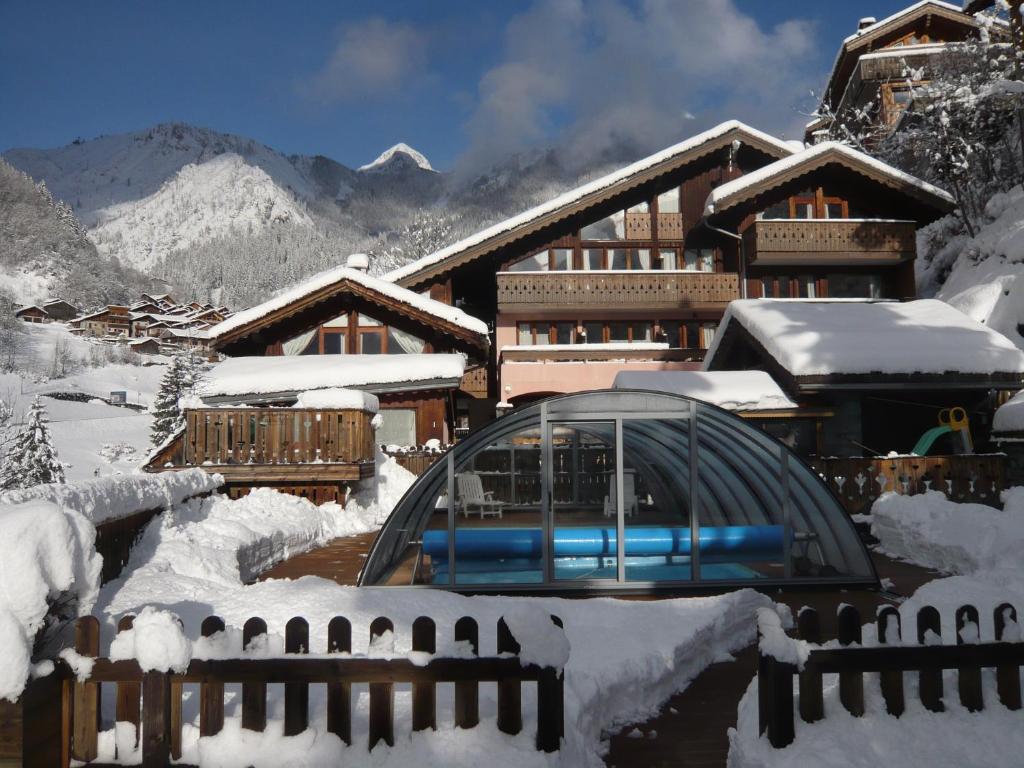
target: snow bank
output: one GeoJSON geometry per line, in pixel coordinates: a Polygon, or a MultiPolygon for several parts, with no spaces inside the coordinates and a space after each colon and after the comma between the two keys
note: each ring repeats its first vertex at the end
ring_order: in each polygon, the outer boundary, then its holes
{"type": "Polygon", "coordinates": [[[215,339],[236,330],[257,322],[274,312],[281,310],[311,294],[327,289],[336,284],[348,281],[404,304],[411,308],[485,337],[489,330],[485,322],[466,313],[460,309],[399,286],[388,280],[371,276],[365,272],[344,265],[322,272],[299,284],[276,295],[268,301],[237,313],[208,329],[210,338],[215,339]]]}
{"type": "Polygon", "coordinates": [[[300,408],[329,409],[346,409],[363,411],[376,414],[379,410],[379,399],[374,395],[363,391],[339,388],[325,388],[327,389],[300,392],[293,407],[300,408]]]}
{"type": "Polygon", "coordinates": [[[632,389],[651,390],[692,397],[732,411],[792,409],[797,407],[769,374],[763,371],[622,371],[616,375],[613,386],[617,389],[632,389]]]}
{"type": "Polygon", "coordinates": [[[997,409],[994,415],[992,429],[993,433],[1024,431],[1024,392],[1019,392],[997,409]]]}
{"type": "Polygon", "coordinates": [[[190,469],[177,472],[112,476],[65,484],[48,484],[20,490],[0,492],[0,504],[16,504],[33,500],[47,501],[64,509],[74,510],[83,515],[94,524],[148,510],[171,507],[190,497],[213,491],[223,483],[223,477],[198,469],[190,469]]]}
{"type": "Polygon", "coordinates": [[[418,477],[397,463],[396,458],[386,455],[378,447],[375,452],[375,478],[361,481],[355,486],[346,503],[344,522],[339,524],[352,525],[351,534],[377,529],[382,525],[405,493],[418,477]]]}
{"type": "Polygon", "coordinates": [[[952,502],[941,492],[933,491],[911,496],[889,493],[883,494],[872,507],[872,532],[880,541],[879,548],[887,554],[944,572],[966,574],[1003,567],[1019,567],[1021,560],[1021,548],[1024,543],[1024,488],[1013,488],[1003,493],[1005,509],[1001,511],[982,504],[963,504],[952,502]]]}
{"type": "Polygon", "coordinates": [[[275,395],[338,388],[372,388],[376,385],[439,381],[457,383],[465,372],[466,356],[461,354],[406,354],[400,355],[327,355],[260,357],[238,357],[225,360],[203,376],[197,384],[195,393],[204,399],[253,395],[275,395]]]}
{"type": "Polygon", "coordinates": [[[755,299],[733,301],[729,305],[705,359],[705,370],[710,370],[728,323],[740,323],[791,375],[944,373],[955,372],[972,374],[1012,373],[1024,375],[1024,354],[1006,337],[973,320],[944,302],[932,299],[906,302],[877,302],[862,300],[774,300],[755,299]]]}
{"type": "Polygon", "coordinates": [[[85,516],[47,500],[35,499],[20,503],[0,502],[0,650],[0,699],[16,699],[20,694],[30,673],[33,644],[49,609],[48,600],[70,591],[77,599],[77,608],[80,614],[89,612],[95,600],[99,587],[102,559],[94,551],[95,529],[85,516]]]}
{"type": "Polygon", "coordinates": [[[134,618],[132,628],[118,633],[109,646],[109,659],[135,659],[143,671],[184,672],[188,667],[192,654],[192,644],[185,635],[180,621],[177,616],[167,611],[158,610],[147,606],[134,618]]]}

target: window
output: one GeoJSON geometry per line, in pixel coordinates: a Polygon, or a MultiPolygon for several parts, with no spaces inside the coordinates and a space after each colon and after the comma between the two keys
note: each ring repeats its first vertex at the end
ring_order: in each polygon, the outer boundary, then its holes
{"type": "Polygon", "coordinates": [[[559,321],[554,324],[555,343],[568,345],[573,343],[573,333],[575,326],[574,322],[559,321]]]}
{"type": "Polygon", "coordinates": [[[387,341],[386,350],[388,354],[414,354],[423,353],[425,346],[425,342],[417,337],[394,328],[389,327],[387,330],[387,341]]]}
{"type": "Polygon", "coordinates": [[[670,348],[680,348],[682,345],[681,341],[680,326],[679,321],[667,321],[660,324],[661,333],[663,338],[659,340],[666,342],[670,348]]]}
{"type": "Polygon", "coordinates": [[[572,249],[559,248],[552,251],[551,262],[551,269],[560,271],[571,270],[573,259],[573,253],[572,249]]]}
{"type": "Polygon", "coordinates": [[[658,265],[661,270],[678,270],[678,252],[674,249],[661,249],[659,252],[659,256],[658,265]]]}
{"type": "Polygon", "coordinates": [[[600,249],[585,249],[583,252],[583,270],[602,270],[605,268],[604,263],[604,251],[600,249]]]}
{"type": "Polygon", "coordinates": [[[803,275],[798,278],[799,286],[799,295],[803,298],[817,298],[817,284],[814,276],[808,275],[803,275]]]}
{"type": "Polygon", "coordinates": [[[777,279],[778,290],[776,296],[782,298],[791,298],[793,295],[789,276],[779,276],[777,279]]]}
{"type": "Polygon", "coordinates": [[[414,446],[417,444],[416,435],[416,409],[381,408],[380,412],[381,422],[375,433],[376,444],[383,445],[414,446]]]}
{"type": "Polygon", "coordinates": [[[634,205],[627,208],[627,212],[632,213],[650,213],[650,207],[648,202],[645,201],[634,205]]]}
{"type": "Polygon", "coordinates": [[[625,322],[612,322],[607,325],[609,330],[608,337],[609,342],[616,343],[629,342],[629,324],[625,322]]]}
{"type": "Polygon", "coordinates": [[[383,334],[376,331],[370,331],[364,330],[359,332],[359,354],[381,354],[383,351],[383,344],[384,338],[383,334]]]}
{"type": "Polygon", "coordinates": [[[701,348],[706,349],[710,348],[716,332],[717,330],[717,323],[703,323],[701,326],[701,348]]]}
{"type": "Polygon", "coordinates": [[[651,251],[648,249],[630,249],[629,254],[629,269],[636,270],[649,270],[651,267],[651,251]]]}
{"type": "Polygon", "coordinates": [[[322,336],[323,344],[323,354],[342,354],[345,350],[345,344],[346,334],[342,333],[333,333],[324,332],[322,336]]]}
{"type": "Polygon", "coordinates": [[[358,317],[358,325],[361,327],[381,327],[383,324],[379,321],[365,315],[359,314],[358,317]]]}
{"type": "Polygon", "coordinates": [[[631,341],[634,343],[641,342],[648,342],[652,341],[652,337],[653,331],[651,323],[647,322],[632,322],[630,326],[631,341]]]}
{"type": "Polygon", "coordinates": [[[772,297],[776,296],[774,284],[774,278],[770,276],[763,276],[761,279],[762,297],[772,297]]]}
{"type": "Polygon", "coordinates": [[[607,253],[608,255],[608,263],[609,269],[616,270],[624,270],[628,268],[628,255],[626,249],[609,249],[607,253]]]}
{"type": "Polygon", "coordinates": [[[584,341],[589,344],[597,344],[604,343],[604,327],[602,322],[588,321],[582,324],[584,332],[584,341]]]}
{"type": "Polygon", "coordinates": [[[517,325],[517,344],[520,346],[529,346],[534,344],[532,327],[530,323],[526,322],[519,322],[517,325]]]}
{"type": "Polygon", "coordinates": [[[536,271],[548,271],[549,255],[547,249],[508,266],[507,270],[511,272],[536,271]]]}
{"type": "Polygon", "coordinates": [[[703,249],[686,249],[684,252],[684,270],[689,271],[714,272],[714,249],[705,248],[703,249]]]}
{"type": "Polygon", "coordinates": [[[625,232],[624,212],[619,211],[603,219],[585,226],[581,230],[580,235],[582,240],[611,240],[624,239],[625,232]]]}
{"type": "Polygon", "coordinates": [[[815,203],[814,198],[799,197],[791,199],[791,217],[795,219],[811,219],[815,218],[815,203]]]}
{"type": "Polygon", "coordinates": [[[676,213],[680,212],[680,191],[678,187],[670,190],[659,195],[657,199],[658,210],[659,214],[670,213],[676,213]]]}
{"type": "Polygon", "coordinates": [[[700,341],[699,324],[695,322],[685,322],[683,326],[685,337],[685,348],[700,348],[700,341]]]}
{"type": "Polygon", "coordinates": [[[853,274],[828,274],[827,279],[829,296],[837,298],[882,298],[882,289],[880,280],[876,275],[853,274]]]}

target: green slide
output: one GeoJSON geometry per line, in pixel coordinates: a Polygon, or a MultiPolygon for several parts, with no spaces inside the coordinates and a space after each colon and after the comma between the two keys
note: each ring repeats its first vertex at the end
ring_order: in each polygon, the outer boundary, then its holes
{"type": "Polygon", "coordinates": [[[924,433],[919,439],[910,453],[920,456],[925,456],[938,438],[953,431],[949,425],[944,425],[931,428],[924,433]]]}

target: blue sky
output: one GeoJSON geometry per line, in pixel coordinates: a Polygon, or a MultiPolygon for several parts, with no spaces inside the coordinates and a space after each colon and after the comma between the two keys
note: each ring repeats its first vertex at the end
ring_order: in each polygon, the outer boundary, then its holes
{"type": "Polygon", "coordinates": [[[537,0],[482,3],[465,0],[346,2],[150,2],[139,0],[41,3],[0,0],[0,148],[61,146],[76,138],[138,130],[163,121],[182,121],[252,137],[286,153],[323,154],[353,166],[367,162],[390,145],[403,140],[420,150],[439,168],[484,165],[519,149],[560,144],[587,156],[623,139],[652,150],[732,116],[793,138],[812,104],[808,92],[822,86],[840,42],[866,14],[881,18],[909,4],[910,0],[867,0],[863,3],[832,0],[537,0]]]}

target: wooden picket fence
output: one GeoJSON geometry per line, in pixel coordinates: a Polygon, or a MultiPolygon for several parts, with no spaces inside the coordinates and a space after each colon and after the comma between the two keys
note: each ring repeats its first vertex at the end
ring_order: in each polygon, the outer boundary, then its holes
{"type": "MultiPolygon", "coordinates": [[[[936,607],[924,606],[916,616],[916,645],[908,645],[903,638],[900,613],[894,606],[884,606],[877,611],[878,646],[861,647],[861,618],[855,607],[846,604],[838,609],[838,648],[813,648],[802,668],[762,653],[759,658],[758,681],[760,731],[776,749],[794,742],[793,676],[798,676],[799,714],[803,722],[812,723],[824,718],[823,674],[838,674],[839,698],[843,708],[856,717],[865,715],[864,674],[877,674],[887,713],[898,718],[905,710],[904,672],[917,672],[921,705],[933,712],[944,712],[943,670],[957,669],[959,702],[967,709],[976,712],[985,708],[981,678],[981,668],[995,668],[998,700],[1009,710],[1021,709],[1020,665],[1024,664],[1024,644],[1015,628],[1007,641],[1003,639],[1009,626],[1016,628],[1017,611],[1007,602],[993,609],[994,642],[980,643],[979,611],[973,605],[963,605],[955,612],[956,644],[942,644],[940,615],[936,607]]],[[[806,607],[798,613],[797,632],[798,638],[814,645],[822,642],[818,612],[806,607]]],[[[759,638],[767,631],[759,623],[759,638]]]]}
{"type": "MultiPolygon", "coordinates": [[[[382,741],[394,746],[394,684],[411,683],[411,730],[436,730],[436,684],[454,683],[454,726],[473,729],[479,722],[479,683],[497,682],[497,727],[506,734],[519,734],[522,729],[522,682],[537,683],[537,750],[558,751],[564,728],[563,674],[552,668],[520,663],[520,647],[502,618],[497,625],[496,656],[480,657],[478,622],[467,616],[454,623],[454,640],[467,642],[473,657],[435,658],[419,666],[410,659],[352,656],[351,623],[340,615],[328,622],[327,655],[303,659],[309,648],[309,624],[303,617],[292,618],[285,627],[285,657],[192,660],[184,673],[143,672],[136,661],[99,658],[100,624],[94,616],[76,621],[75,650],[94,661],[87,678],[78,679],[68,665],[60,661],[54,674],[38,681],[47,689],[32,696],[27,708],[25,768],[68,766],[74,761],[97,768],[105,764],[97,762],[101,683],[116,684],[116,722],[134,725],[137,750],[141,742],[141,765],[147,768],[165,767],[182,758],[182,685],[199,683],[199,735],[214,736],[224,725],[225,683],[241,683],[241,726],[263,732],[267,723],[267,684],[284,683],[284,735],[297,735],[309,726],[309,684],[326,684],[326,729],[352,745],[352,684],[369,684],[368,749],[382,741]]],[[[412,622],[412,650],[435,654],[437,633],[434,620],[424,616],[412,622]]],[[[243,650],[268,631],[265,620],[254,616],[243,625],[243,650]]],[[[370,624],[371,643],[395,629],[392,620],[380,616],[370,624]]],[[[223,620],[213,615],[202,622],[201,633],[206,638],[225,629],[223,620]]],[[[120,620],[119,631],[132,628],[131,615],[120,620]]],[[[552,616],[552,622],[562,627],[560,618],[552,616]]]]}

